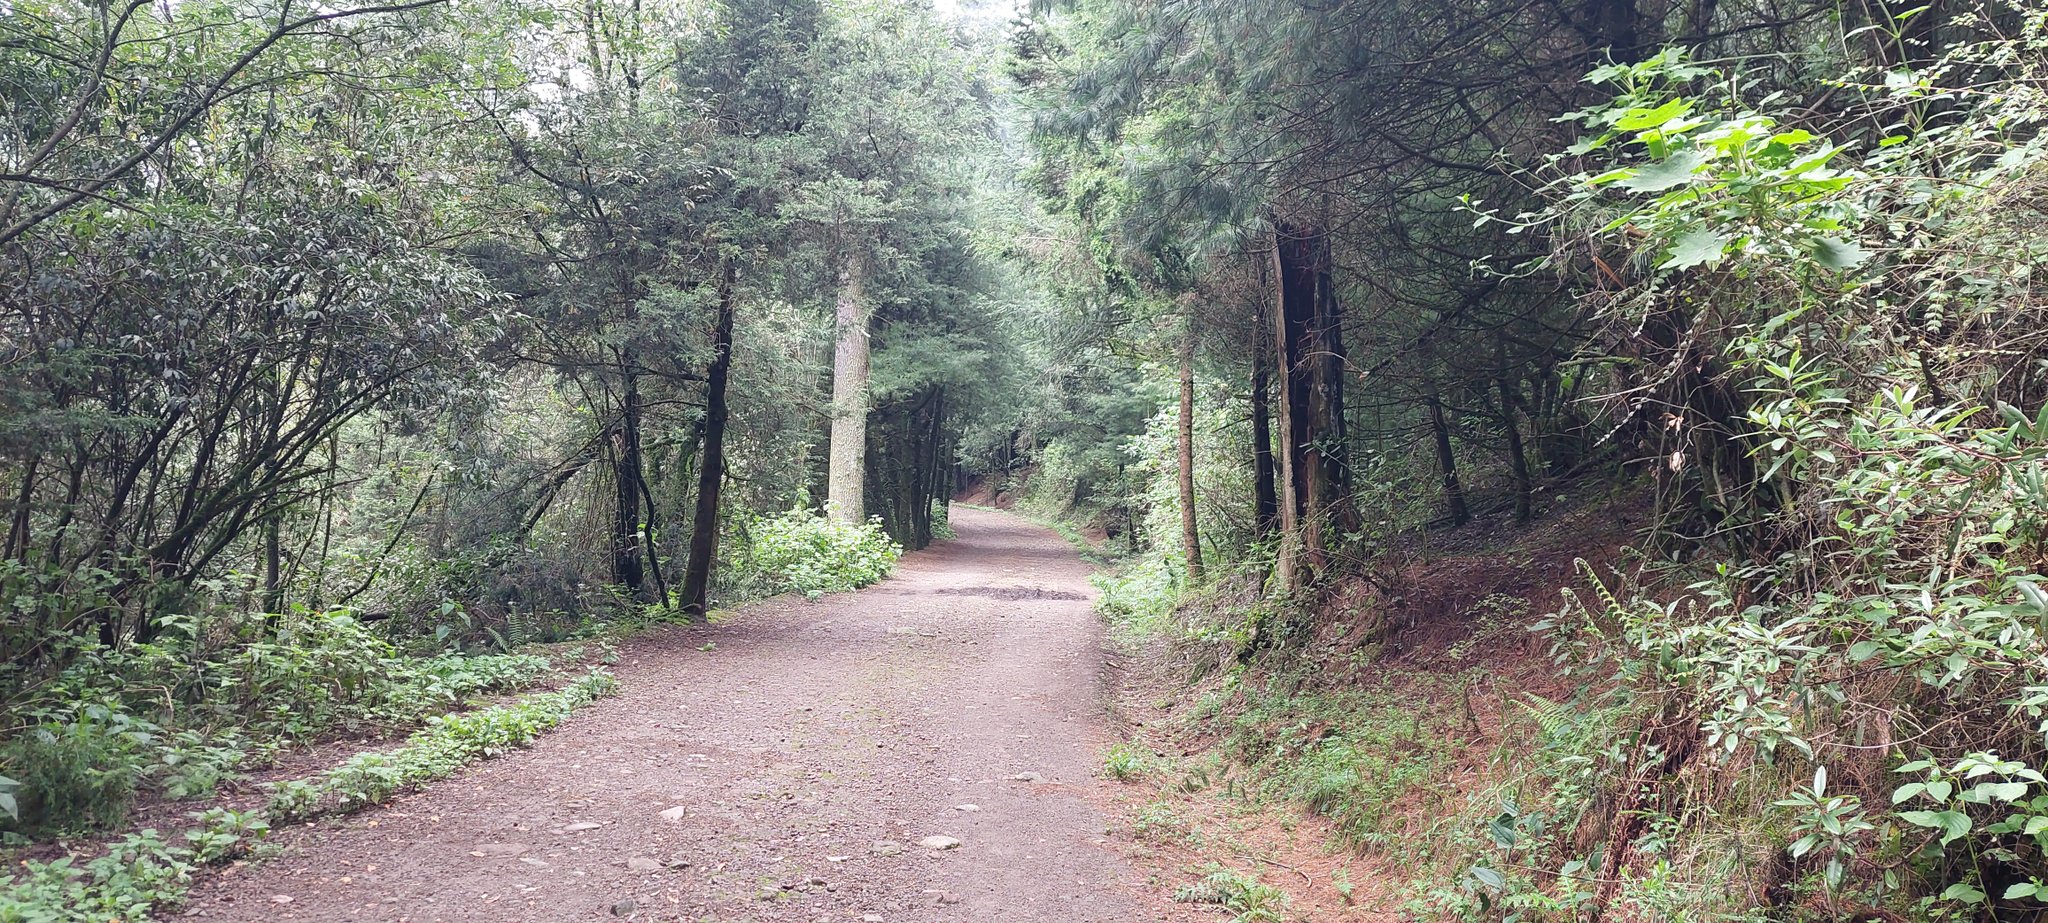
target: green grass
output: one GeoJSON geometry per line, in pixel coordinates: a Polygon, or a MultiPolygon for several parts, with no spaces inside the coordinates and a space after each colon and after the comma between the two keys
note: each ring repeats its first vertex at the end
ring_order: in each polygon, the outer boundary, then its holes
{"type": "Polygon", "coordinates": [[[69,856],[49,861],[23,861],[12,874],[0,875],[0,923],[103,923],[110,920],[147,919],[152,911],[181,902],[196,869],[239,856],[269,832],[271,824],[353,811],[450,775],[467,765],[528,744],[577,709],[614,692],[617,684],[608,672],[594,670],[559,690],[533,695],[514,703],[433,718],[395,751],[360,754],[313,777],[273,784],[269,801],[261,812],[208,811],[190,815],[195,824],[175,841],[165,840],[155,829],[138,831],[110,844],[105,853],[82,863],[69,856]]]}
{"type": "Polygon", "coordinates": [[[615,692],[617,682],[604,670],[594,670],[562,689],[532,696],[516,703],[439,717],[411,736],[404,745],[392,751],[362,753],[314,777],[274,784],[267,812],[277,820],[300,820],[324,814],[343,813],[386,801],[394,795],[449,776],[471,763],[526,745],[564,720],[572,711],[615,692]]]}
{"type": "Polygon", "coordinates": [[[1109,778],[1121,782],[1135,781],[1145,775],[1151,767],[1152,761],[1150,754],[1130,743],[1120,743],[1111,747],[1104,755],[1104,775],[1109,778]]]}
{"type": "Polygon", "coordinates": [[[1224,745],[1230,757],[1250,769],[1256,778],[1248,794],[1266,803],[1293,803],[1333,821],[1344,838],[1357,846],[1379,846],[1406,829],[1397,809],[1416,800],[1445,793],[1458,748],[1449,716],[1432,713],[1424,702],[1363,690],[1287,693],[1283,684],[1269,684],[1264,690],[1250,691],[1244,709],[1228,719],[1224,745]]]}

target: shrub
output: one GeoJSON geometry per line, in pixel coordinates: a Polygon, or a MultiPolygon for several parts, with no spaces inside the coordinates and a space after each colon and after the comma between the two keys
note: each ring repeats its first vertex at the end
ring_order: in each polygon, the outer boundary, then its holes
{"type": "Polygon", "coordinates": [[[0,745],[0,772],[15,782],[16,816],[12,822],[21,832],[33,835],[113,826],[125,819],[134,791],[150,765],[151,745],[159,731],[154,725],[107,705],[89,704],[67,720],[46,720],[0,745]]]}
{"type": "Polygon", "coordinates": [[[749,538],[743,559],[732,563],[738,579],[760,596],[799,591],[808,595],[855,590],[875,583],[887,576],[902,553],[902,548],[887,536],[877,518],[858,525],[839,524],[810,510],[796,509],[777,517],[757,521],[747,530],[749,538]]]}
{"type": "Polygon", "coordinates": [[[1183,887],[1176,892],[1175,901],[1217,905],[1235,914],[1234,923],[1281,923],[1285,918],[1283,911],[1287,903],[1287,895],[1279,889],[1261,882],[1256,875],[1216,866],[1199,883],[1183,887]]]}
{"type": "Polygon", "coordinates": [[[176,800],[209,796],[244,763],[290,741],[312,738],[339,726],[409,726],[473,697],[527,686],[552,672],[551,660],[534,654],[406,656],[345,610],[314,615],[300,610],[269,622],[253,617],[233,630],[256,635],[227,656],[209,660],[180,619],[166,617],[167,632],[151,643],[78,657],[48,684],[8,708],[30,722],[0,744],[0,828],[35,837],[111,828],[121,824],[137,791],[148,787],[176,800]]]}
{"type": "Polygon", "coordinates": [[[185,799],[211,796],[222,782],[234,777],[234,769],[242,763],[246,755],[240,734],[233,731],[211,736],[192,730],[183,730],[169,735],[169,741],[158,748],[158,759],[150,772],[166,796],[173,799],[185,799]]]}

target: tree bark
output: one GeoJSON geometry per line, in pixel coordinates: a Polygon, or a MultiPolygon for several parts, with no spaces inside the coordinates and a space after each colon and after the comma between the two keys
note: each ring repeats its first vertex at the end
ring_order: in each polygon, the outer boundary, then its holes
{"type": "Polygon", "coordinates": [[[719,498],[725,470],[724,441],[729,418],[727,395],[733,350],[735,266],[728,261],[721,279],[713,337],[713,355],[706,372],[706,407],[702,435],[691,540],[679,604],[691,621],[702,622],[708,618],[708,588],[715,560],[718,531],[719,498]]]}
{"type": "Polygon", "coordinates": [[[1431,424],[1444,497],[1453,526],[1462,526],[1470,520],[1470,513],[1457,470],[1451,435],[1436,383],[1430,379],[1424,398],[1431,424]]]}
{"type": "Polygon", "coordinates": [[[849,256],[841,273],[840,291],[835,308],[835,345],[832,408],[828,455],[827,515],[837,523],[858,524],[865,520],[864,502],[870,348],[867,311],[864,301],[865,265],[860,255],[849,256]]]}
{"type": "Polygon", "coordinates": [[[280,515],[272,515],[263,526],[264,573],[263,612],[274,616],[282,614],[284,600],[283,559],[280,515]]]}
{"type": "Polygon", "coordinates": [[[1278,377],[1276,400],[1280,413],[1281,547],[1276,560],[1276,575],[1285,591],[1306,586],[1328,563],[1329,532],[1357,528],[1359,518],[1351,502],[1344,462],[1343,353],[1340,335],[1341,313],[1331,282],[1328,238],[1321,229],[1276,222],[1274,232],[1276,370],[1278,377]]]}
{"type": "Polygon", "coordinates": [[[1517,522],[1526,523],[1533,517],[1533,484],[1524,444],[1519,428],[1518,401],[1515,388],[1510,382],[1505,347],[1501,338],[1496,336],[1496,356],[1497,370],[1495,379],[1500,405],[1500,417],[1507,442],[1511,472],[1514,483],[1514,511],[1517,522]]]}
{"type": "Polygon", "coordinates": [[[1581,14],[1585,19],[1581,28],[1590,44],[1604,49],[1610,58],[1619,63],[1636,63],[1645,59],[1650,48],[1658,44],[1655,21],[1644,15],[1636,0],[1591,0],[1581,14]]]}
{"type": "Polygon", "coordinates": [[[1196,506],[1194,458],[1194,397],[1192,320],[1184,321],[1179,354],[1179,399],[1177,437],[1178,498],[1180,507],[1183,552],[1190,582],[1199,582],[1203,575],[1202,553],[1199,540],[1196,506]]]}
{"type": "MultiPolygon", "coordinates": [[[[1254,336],[1251,346],[1252,360],[1250,404],[1254,469],[1253,486],[1255,505],[1254,534],[1261,539],[1269,538],[1278,526],[1279,502],[1275,485],[1275,462],[1271,432],[1271,343],[1268,337],[1254,336]]],[[[1262,299],[1254,311],[1254,329],[1260,331],[1271,330],[1269,312],[1262,299]]]]}
{"type": "Polygon", "coordinates": [[[630,357],[620,361],[625,370],[620,420],[613,434],[613,459],[615,499],[612,539],[612,573],[614,582],[628,589],[633,597],[645,601],[646,586],[641,547],[641,456],[640,435],[642,410],[637,375],[631,371],[630,357]]]}

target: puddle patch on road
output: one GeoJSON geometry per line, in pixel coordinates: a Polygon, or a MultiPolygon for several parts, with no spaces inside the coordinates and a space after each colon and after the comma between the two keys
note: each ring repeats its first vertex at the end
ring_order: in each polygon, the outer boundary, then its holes
{"type": "Polygon", "coordinates": [[[1007,601],[1032,600],[1087,600],[1086,596],[1072,592],[1034,587],[949,587],[931,591],[935,595],[977,596],[1007,601]]]}

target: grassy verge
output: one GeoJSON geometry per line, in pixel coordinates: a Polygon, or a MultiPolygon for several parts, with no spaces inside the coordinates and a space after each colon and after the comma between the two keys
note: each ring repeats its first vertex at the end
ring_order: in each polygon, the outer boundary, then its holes
{"type": "Polygon", "coordinates": [[[248,813],[217,809],[192,815],[196,825],[169,841],[154,830],[142,830],[111,844],[105,853],[82,864],[70,857],[21,863],[17,872],[0,877],[0,923],[75,923],[146,918],[152,910],[181,902],[197,869],[243,855],[267,834],[271,825],[354,811],[454,774],[467,765],[529,744],[578,709],[615,691],[617,682],[604,670],[593,670],[560,690],[532,695],[517,702],[434,718],[393,751],[358,754],[340,765],[310,777],[273,784],[266,807],[248,813]]]}

